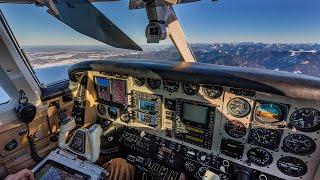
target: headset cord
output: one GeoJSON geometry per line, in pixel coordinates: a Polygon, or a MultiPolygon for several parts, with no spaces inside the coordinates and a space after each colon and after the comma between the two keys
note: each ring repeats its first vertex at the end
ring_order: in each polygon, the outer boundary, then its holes
{"type": "Polygon", "coordinates": [[[39,162],[44,158],[41,158],[38,154],[35,142],[34,135],[30,135],[29,132],[30,132],[29,128],[29,124],[27,124],[27,138],[31,154],[32,159],[35,161],[39,162]]]}

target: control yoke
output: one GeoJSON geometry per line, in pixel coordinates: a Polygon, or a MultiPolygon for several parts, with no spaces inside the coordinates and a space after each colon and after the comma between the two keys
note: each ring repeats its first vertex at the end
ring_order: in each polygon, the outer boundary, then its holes
{"type": "Polygon", "coordinates": [[[68,150],[76,154],[84,157],[89,161],[93,163],[96,162],[99,157],[101,140],[100,138],[102,133],[102,129],[100,125],[96,124],[92,125],[88,128],[82,127],[74,131],[74,132],[70,140],[67,143],[67,138],[69,134],[72,130],[76,128],[76,125],[75,120],[73,117],[66,115],[62,120],[60,115],[59,118],[61,122],[59,137],[59,141],[58,142],[59,148],[68,150]]]}

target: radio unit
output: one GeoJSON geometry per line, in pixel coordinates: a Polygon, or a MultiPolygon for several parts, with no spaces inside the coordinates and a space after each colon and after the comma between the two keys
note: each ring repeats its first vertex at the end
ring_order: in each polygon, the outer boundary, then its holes
{"type": "Polygon", "coordinates": [[[148,94],[135,91],[133,91],[132,94],[132,111],[133,119],[138,122],[149,126],[155,128],[161,128],[161,103],[162,101],[160,96],[152,94],[148,94]]]}
{"type": "Polygon", "coordinates": [[[175,138],[182,141],[187,142],[194,145],[208,149],[211,149],[212,143],[213,133],[214,129],[215,111],[216,108],[207,104],[200,103],[191,101],[178,100],[177,103],[176,115],[175,128],[175,138]]]}

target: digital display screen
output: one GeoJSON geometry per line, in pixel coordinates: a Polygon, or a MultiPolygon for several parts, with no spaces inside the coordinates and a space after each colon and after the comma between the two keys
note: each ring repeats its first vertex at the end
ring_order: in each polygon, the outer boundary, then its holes
{"type": "Polygon", "coordinates": [[[117,103],[124,104],[126,99],[126,82],[122,80],[112,79],[111,82],[112,99],[112,101],[117,103]]]}
{"type": "Polygon", "coordinates": [[[110,84],[110,80],[105,78],[99,77],[95,77],[96,88],[97,92],[98,98],[103,100],[110,101],[111,99],[111,93],[110,84]]]}
{"type": "Polygon", "coordinates": [[[126,102],[126,81],[122,80],[114,79],[110,79],[102,77],[95,77],[96,90],[97,92],[98,99],[109,101],[121,104],[125,104],[126,102]]]}
{"type": "Polygon", "coordinates": [[[139,109],[145,111],[149,111],[151,113],[155,113],[156,111],[156,102],[154,101],[140,100],[139,103],[139,109]]]}
{"type": "Polygon", "coordinates": [[[184,120],[196,123],[202,124],[206,124],[207,120],[208,107],[196,105],[188,103],[184,103],[183,106],[183,118],[184,120]]]}
{"type": "Polygon", "coordinates": [[[148,115],[144,113],[138,113],[138,118],[141,123],[147,124],[152,127],[156,127],[158,124],[157,117],[152,115],[148,115]]]}
{"type": "Polygon", "coordinates": [[[38,180],[71,180],[75,179],[80,180],[86,180],[90,179],[90,176],[87,175],[75,170],[62,165],[56,162],[51,161],[47,161],[35,174],[35,179],[38,180]]]}

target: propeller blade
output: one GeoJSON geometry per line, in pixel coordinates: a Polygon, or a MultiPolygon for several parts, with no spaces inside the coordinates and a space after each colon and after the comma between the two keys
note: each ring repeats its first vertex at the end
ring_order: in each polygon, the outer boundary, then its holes
{"type": "Polygon", "coordinates": [[[112,22],[105,16],[94,6],[87,0],[58,0],[52,1],[50,0],[43,4],[49,8],[49,13],[73,29],[81,33],[99,41],[118,48],[128,49],[142,51],[142,49],[112,22]]]}

